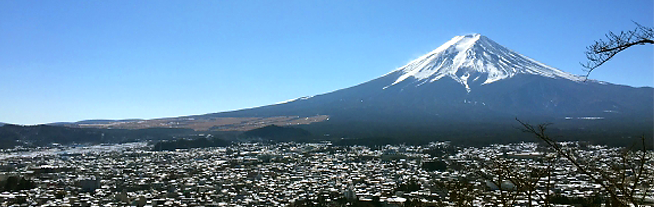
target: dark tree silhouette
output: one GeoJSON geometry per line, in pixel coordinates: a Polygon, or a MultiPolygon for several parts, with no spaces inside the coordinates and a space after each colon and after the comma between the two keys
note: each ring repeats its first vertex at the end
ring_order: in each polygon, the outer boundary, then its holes
{"type": "Polygon", "coordinates": [[[587,47],[586,55],[588,60],[588,62],[582,65],[587,73],[586,78],[589,76],[592,71],[606,62],[618,53],[632,46],[639,45],[654,44],[654,32],[652,27],[646,27],[634,22],[637,26],[636,29],[628,31],[622,31],[618,34],[611,32],[605,35],[607,40],[598,40],[592,45],[587,47]]]}

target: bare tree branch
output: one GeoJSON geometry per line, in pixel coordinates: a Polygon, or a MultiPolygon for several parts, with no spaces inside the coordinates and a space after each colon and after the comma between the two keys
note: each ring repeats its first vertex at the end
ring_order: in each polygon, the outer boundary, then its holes
{"type": "Polygon", "coordinates": [[[637,26],[636,29],[628,31],[622,31],[618,34],[611,32],[605,35],[607,40],[601,40],[595,41],[595,43],[587,48],[586,55],[588,62],[586,63],[581,63],[587,73],[585,76],[586,80],[591,72],[612,58],[620,52],[632,46],[639,45],[654,44],[654,30],[650,27],[646,27],[634,22],[637,26]]]}
{"type": "Polygon", "coordinates": [[[547,128],[548,124],[540,124],[535,127],[532,125],[522,121],[516,118],[517,121],[524,127],[524,131],[535,135],[539,139],[543,141],[552,149],[559,155],[565,158],[576,167],[578,171],[592,179],[596,183],[602,186],[606,190],[607,190],[613,202],[619,206],[628,206],[626,203],[617,192],[620,186],[616,186],[616,182],[604,173],[597,170],[593,170],[590,166],[582,164],[572,152],[566,150],[555,140],[549,137],[545,132],[547,128]]]}

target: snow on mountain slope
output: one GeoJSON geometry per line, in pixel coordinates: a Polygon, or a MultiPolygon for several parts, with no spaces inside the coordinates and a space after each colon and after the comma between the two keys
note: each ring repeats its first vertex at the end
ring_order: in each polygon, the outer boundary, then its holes
{"type": "Polygon", "coordinates": [[[311,98],[314,96],[305,96],[303,97],[295,98],[280,102],[274,104],[284,104],[300,100],[306,100],[311,98]]]}
{"type": "Polygon", "coordinates": [[[469,93],[471,90],[470,86],[472,82],[482,83],[480,85],[490,84],[499,80],[510,78],[518,74],[528,74],[541,76],[558,79],[561,78],[576,81],[583,80],[578,76],[567,73],[541,63],[510,50],[479,34],[470,34],[472,35],[457,36],[431,52],[390,73],[401,73],[400,77],[396,79],[393,83],[383,88],[391,87],[401,82],[414,78],[418,86],[439,80],[444,77],[448,77],[458,82],[465,87],[469,93]]]}

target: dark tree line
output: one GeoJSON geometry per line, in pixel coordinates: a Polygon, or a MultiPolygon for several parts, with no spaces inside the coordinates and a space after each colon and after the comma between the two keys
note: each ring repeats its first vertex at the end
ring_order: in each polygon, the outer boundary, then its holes
{"type": "Polygon", "coordinates": [[[285,127],[274,125],[269,125],[264,127],[251,130],[244,132],[243,135],[249,138],[259,138],[267,140],[278,141],[309,141],[311,137],[311,133],[306,130],[299,128],[289,127],[285,127]]]}

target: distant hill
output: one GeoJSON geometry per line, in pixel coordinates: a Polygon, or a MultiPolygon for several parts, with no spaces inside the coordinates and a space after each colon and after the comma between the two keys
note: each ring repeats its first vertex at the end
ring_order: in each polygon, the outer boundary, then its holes
{"type": "Polygon", "coordinates": [[[113,143],[143,140],[168,140],[177,137],[187,136],[196,133],[190,129],[179,129],[157,128],[134,130],[112,129],[78,128],[45,125],[27,126],[14,125],[10,124],[6,124],[0,127],[0,148],[10,148],[17,145],[40,146],[48,145],[52,143],[68,144],[73,143],[113,143]]]}
{"type": "Polygon", "coordinates": [[[49,123],[48,125],[66,126],[69,125],[99,125],[103,124],[120,123],[124,123],[142,121],[142,119],[129,119],[119,120],[101,119],[97,119],[95,120],[86,120],[75,122],[61,122],[49,123]]]}
{"type": "Polygon", "coordinates": [[[97,130],[61,127],[44,125],[28,126],[23,126],[8,124],[6,124],[0,127],[0,141],[8,145],[5,146],[13,146],[22,143],[28,143],[32,145],[46,145],[54,142],[57,143],[69,143],[76,142],[80,143],[93,142],[101,142],[103,138],[102,133],[97,130]]]}
{"type": "Polygon", "coordinates": [[[65,122],[51,123],[47,125],[74,127],[81,128],[123,129],[136,129],[159,128],[183,128],[192,129],[198,131],[245,131],[273,124],[278,125],[301,125],[324,121],[330,117],[323,115],[311,115],[309,116],[281,116],[259,117],[205,117],[201,116],[183,117],[164,118],[145,120],[136,119],[118,120],[87,120],[76,122],[65,122]]]}

